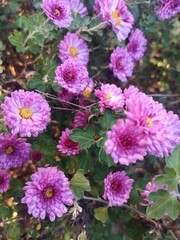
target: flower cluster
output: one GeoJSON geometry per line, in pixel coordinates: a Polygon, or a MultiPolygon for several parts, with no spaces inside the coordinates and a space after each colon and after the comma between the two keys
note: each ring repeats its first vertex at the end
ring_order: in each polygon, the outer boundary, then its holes
{"type": "Polygon", "coordinates": [[[3,104],[1,104],[2,113],[4,117],[5,121],[5,123],[11,130],[13,134],[17,134],[19,133],[22,137],[26,136],[30,137],[32,136],[37,137],[39,133],[43,132],[45,129],[50,120],[50,108],[47,102],[41,95],[37,93],[32,91],[32,92],[28,91],[20,90],[19,91],[15,91],[11,93],[11,97],[5,97],[5,100],[3,104]]]}
{"type": "Polygon", "coordinates": [[[45,219],[46,213],[48,214],[51,221],[54,221],[56,216],[60,217],[68,211],[65,205],[71,206],[73,203],[73,199],[74,197],[70,188],[68,180],[65,176],[63,172],[58,170],[57,167],[48,167],[46,168],[38,168],[36,172],[31,176],[32,181],[25,184],[27,185],[23,188],[25,191],[25,197],[22,198],[21,202],[27,204],[28,208],[28,213],[33,215],[36,219],[37,218],[45,219]]]}
{"type": "Polygon", "coordinates": [[[105,143],[106,153],[111,155],[115,163],[120,163],[125,165],[129,165],[130,163],[134,163],[138,160],[143,160],[144,156],[148,153],[158,157],[164,157],[169,155],[173,150],[176,145],[180,143],[180,121],[177,115],[166,111],[163,106],[152,98],[139,91],[135,88],[131,87],[125,90],[125,109],[126,121],[119,119],[117,122],[107,134],[108,139],[105,143]]]}

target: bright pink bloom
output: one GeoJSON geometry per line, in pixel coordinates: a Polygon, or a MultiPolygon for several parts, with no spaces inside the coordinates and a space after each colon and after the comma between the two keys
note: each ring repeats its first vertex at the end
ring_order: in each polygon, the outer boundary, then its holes
{"type": "Polygon", "coordinates": [[[130,54],[127,50],[128,49],[124,48],[117,47],[112,53],[110,59],[111,62],[109,66],[113,71],[114,76],[116,77],[123,82],[127,82],[127,77],[131,77],[133,72],[134,64],[132,58],[130,54]]]}
{"type": "Polygon", "coordinates": [[[131,38],[130,36],[129,44],[127,46],[128,51],[131,55],[134,60],[137,61],[141,60],[143,57],[147,47],[146,48],[147,43],[147,39],[145,37],[143,33],[140,29],[137,29],[131,33],[131,38]]]}
{"type": "Polygon", "coordinates": [[[65,131],[62,131],[62,135],[60,137],[59,142],[57,146],[58,150],[63,153],[69,156],[71,155],[75,155],[79,153],[80,149],[79,147],[79,143],[77,142],[73,142],[69,137],[69,136],[72,132],[72,130],[71,130],[67,128],[66,127],[65,131]]]}
{"type": "Polygon", "coordinates": [[[6,192],[9,187],[10,183],[10,178],[11,178],[9,174],[7,172],[0,170],[0,193],[6,192]]]}
{"type": "Polygon", "coordinates": [[[88,85],[90,81],[88,74],[87,68],[77,61],[75,60],[66,60],[64,63],[57,67],[56,72],[55,70],[56,76],[56,78],[55,79],[59,85],[60,85],[68,91],[74,94],[80,94],[88,85]]]}
{"type": "Polygon", "coordinates": [[[129,87],[124,89],[124,95],[126,101],[132,94],[135,94],[139,92],[139,89],[136,87],[132,85],[130,86],[129,87]]]}
{"type": "Polygon", "coordinates": [[[117,111],[122,109],[124,105],[125,101],[124,100],[124,96],[122,92],[121,88],[120,88],[113,84],[106,84],[102,85],[100,90],[95,90],[95,96],[101,100],[99,102],[101,107],[100,111],[103,112],[104,110],[104,108],[109,108],[113,110],[117,110],[117,111]]]}
{"type": "Polygon", "coordinates": [[[111,173],[107,175],[106,179],[104,179],[105,191],[103,197],[104,199],[108,199],[109,201],[109,205],[110,207],[115,206],[121,206],[125,203],[126,203],[130,196],[130,193],[132,189],[132,185],[134,181],[135,180],[131,179],[127,176],[125,171],[119,172],[121,171],[119,171],[115,173],[111,173]]]}
{"type": "Polygon", "coordinates": [[[132,163],[134,163],[138,160],[143,160],[146,153],[147,145],[145,137],[141,129],[130,122],[126,120],[126,123],[123,119],[119,119],[115,125],[113,125],[111,130],[107,132],[107,136],[108,138],[105,143],[106,153],[111,155],[115,163],[120,163],[124,165],[128,165],[132,163]]]}
{"type": "Polygon", "coordinates": [[[94,8],[96,12],[99,16],[102,21],[107,21],[111,23],[114,31],[117,35],[118,40],[121,41],[126,39],[132,28],[134,21],[133,15],[130,12],[125,4],[124,0],[102,0],[98,1],[95,1],[95,5],[94,8]]]}
{"type": "Polygon", "coordinates": [[[11,168],[21,167],[21,166],[25,165],[30,158],[31,144],[27,143],[26,140],[27,139],[19,138],[15,135],[10,134],[12,133],[7,132],[5,133],[0,134],[0,168],[6,169],[7,170],[11,168]]]}
{"type": "Polygon", "coordinates": [[[158,157],[162,157],[167,156],[180,141],[180,122],[177,115],[175,115],[171,112],[167,113],[162,104],[158,102],[153,100],[153,98],[149,97],[141,92],[130,95],[126,102],[126,109],[125,113],[128,119],[138,127],[142,127],[141,128],[146,136],[147,146],[147,150],[149,153],[158,157]]]}
{"type": "Polygon", "coordinates": [[[59,53],[60,51],[59,57],[61,60],[63,62],[68,59],[73,59],[77,60],[83,65],[87,65],[87,64],[89,60],[89,52],[87,44],[84,40],[79,37],[74,33],[67,33],[62,41],[60,42],[59,47],[59,53]]]}
{"type": "Polygon", "coordinates": [[[154,181],[156,177],[153,177],[150,182],[149,181],[147,185],[146,183],[145,189],[141,194],[141,195],[146,202],[147,202],[146,204],[142,203],[139,203],[143,206],[149,206],[154,202],[152,201],[148,198],[148,197],[151,192],[155,192],[160,189],[162,189],[166,190],[167,188],[167,186],[165,185],[159,186],[154,183],[154,181]]]}
{"type": "Polygon", "coordinates": [[[82,18],[86,17],[88,13],[87,10],[87,9],[84,5],[80,0],[70,0],[70,4],[71,8],[75,15],[78,13],[82,18]]]}
{"type": "Polygon", "coordinates": [[[67,28],[71,25],[72,19],[73,21],[71,14],[71,10],[69,0],[43,0],[41,7],[44,11],[48,18],[53,21],[54,24],[61,28],[67,28]]]}
{"type": "Polygon", "coordinates": [[[168,19],[174,16],[179,13],[180,13],[180,1],[178,0],[161,0],[161,5],[157,12],[158,17],[160,21],[167,19],[168,19]]]}
{"type": "Polygon", "coordinates": [[[26,91],[22,90],[18,90],[11,93],[11,97],[5,97],[5,100],[3,104],[1,104],[2,113],[5,119],[5,124],[11,129],[13,134],[15,134],[19,133],[22,137],[26,136],[30,137],[32,136],[37,137],[39,133],[44,132],[42,131],[46,129],[46,127],[50,120],[50,108],[46,100],[39,94],[35,92],[26,91]]]}
{"type": "Polygon", "coordinates": [[[76,111],[72,126],[73,128],[80,127],[81,127],[85,129],[87,125],[89,116],[90,116],[90,112],[87,108],[87,110],[81,111],[76,111]]]}
{"type": "Polygon", "coordinates": [[[74,197],[70,188],[68,180],[65,176],[63,172],[57,169],[57,167],[48,167],[46,168],[38,168],[36,172],[31,176],[32,181],[25,184],[27,185],[23,188],[25,191],[25,197],[22,198],[21,202],[27,204],[28,209],[28,213],[33,215],[33,217],[38,218],[45,219],[46,213],[49,215],[50,221],[54,221],[56,216],[60,218],[63,214],[67,212],[67,209],[65,205],[71,206],[73,203],[73,199],[74,197]]]}

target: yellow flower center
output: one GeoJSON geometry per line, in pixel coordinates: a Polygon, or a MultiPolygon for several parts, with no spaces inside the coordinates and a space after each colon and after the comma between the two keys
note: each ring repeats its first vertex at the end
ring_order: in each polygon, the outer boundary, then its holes
{"type": "Polygon", "coordinates": [[[23,118],[27,119],[31,118],[33,113],[31,109],[29,108],[20,108],[19,111],[19,115],[23,118]]]}
{"type": "Polygon", "coordinates": [[[85,98],[89,98],[91,94],[92,90],[90,88],[86,88],[83,93],[83,95],[85,98]]]}
{"type": "Polygon", "coordinates": [[[14,151],[13,147],[10,146],[6,148],[5,152],[6,154],[10,154],[14,152],[14,151]]]}
{"type": "Polygon", "coordinates": [[[77,48],[76,48],[72,46],[73,47],[70,47],[69,51],[72,57],[75,58],[79,55],[78,54],[77,48]]]}
{"type": "Polygon", "coordinates": [[[146,122],[146,124],[150,127],[152,127],[153,123],[151,118],[147,117],[146,122]]]}
{"type": "Polygon", "coordinates": [[[112,18],[116,19],[116,26],[120,25],[121,21],[120,15],[119,17],[118,14],[118,10],[114,10],[111,15],[112,17],[112,18]]]}
{"type": "Polygon", "coordinates": [[[107,100],[111,100],[111,96],[110,93],[106,93],[105,98],[107,100]]]}
{"type": "Polygon", "coordinates": [[[48,198],[52,198],[53,194],[53,189],[51,188],[47,188],[47,190],[45,192],[46,197],[48,198]]]}
{"type": "Polygon", "coordinates": [[[59,17],[61,14],[60,10],[56,9],[54,11],[54,15],[59,17]]]}

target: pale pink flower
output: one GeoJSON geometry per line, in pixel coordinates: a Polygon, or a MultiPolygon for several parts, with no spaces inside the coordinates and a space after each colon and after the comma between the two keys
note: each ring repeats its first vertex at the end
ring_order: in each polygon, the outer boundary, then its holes
{"type": "Polygon", "coordinates": [[[88,13],[87,10],[87,9],[84,5],[80,0],[70,0],[70,3],[71,9],[76,16],[77,12],[82,18],[86,17],[88,13]]]}

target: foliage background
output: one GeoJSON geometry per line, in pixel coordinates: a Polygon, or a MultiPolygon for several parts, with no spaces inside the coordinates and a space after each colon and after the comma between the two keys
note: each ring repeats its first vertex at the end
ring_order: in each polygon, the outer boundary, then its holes
{"type": "MultiPolygon", "coordinates": [[[[90,123],[98,125],[91,135],[86,131],[89,142],[85,143],[84,150],[78,157],[67,157],[62,155],[57,151],[56,147],[61,131],[70,126],[76,109],[64,112],[60,103],[56,99],[56,91],[61,90],[54,82],[54,70],[60,62],[58,58],[58,44],[68,30],[60,30],[47,19],[40,7],[40,1],[34,0],[27,1],[23,0],[2,0],[0,10],[0,28],[1,32],[0,45],[0,103],[2,103],[5,96],[18,89],[22,88],[30,90],[35,90],[43,92],[52,108],[52,120],[47,130],[37,138],[28,139],[32,144],[34,150],[38,149],[43,152],[43,160],[38,163],[29,162],[28,166],[10,171],[12,176],[11,187],[6,193],[0,196],[0,239],[7,239],[78,239],[86,239],[83,234],[86,229],[88,239],[98,240],[111,238],[113,240],[130,239],[176,239],[177,233],[174,229],[169,231],[165,228],[160,229],[128,209],[117,207],[106,209],[103,203],[84,199],[78,202],[83,210],[76,219],[72,221],[70,213],[52,223],[48,220],[40,221],[28,215],[26,207],[19,204],[23,194],[22,188],[36,168],[48,164],[58,167],[64,171],[69,179],[73,178],[78,169],[83,169],[86,178],[81,176],[83,185],[80,191],[74,187],[77,194],[84,195],[83,187],[85,191],[90,191],[91,196],[97,197],[103,195],[103,180],[110,171],[126,170],[129,176],[135,178],[135,183],[129,204],[143,213],[147,210],[138,203],[142,201],[140,193],[153,175],[163,174],[166,163],[164,159],[158,159],[148,155],[145,160],[130,167],[114,166],[110,157],[105,155],[102,142],[91,146],[94,136],[99,134],[104,127],[102,137],[110,127],[109,123],[113,121],[111,112],[107,111],[98,123],[97,107],[92,109],[93,118],[90,123]],[[104,207],[99,217],[97,211],[94,218],[94,208],[104,207]],[[86,179],[90,181],[91,189],[88,185],[86,179]],[[90,147],[89,151],[85,151],[90,147]]],[[[126,1],[135,19],[135,26],[141,29],[148,40],[148,49],[143,59],[134,69],[133,75],[128,83],[122,83],[113,77],[112,72],[105,67],[109,64],[109,58],[112,51],[117,45],[123,46],[125,42],[119,42],[113,32],[103,28],[95,28],[101,22],[95,17],[92,9],[93,1],[84,0],[84,4],[88,7],[89,15],[84,21],[77,15],[68,31],[80,28],[80,36],[87,41],[90,51],[90,61],[88,66],[89,74],[94,80],[96,88],[103,82],[111,82],[123,88],[133,84],[146,93],[153,96],[157,100],[163,103],[166,108],[179,114],[180,76],[179,46],[180,38],[179,30],[180,24],[177,16],[167,21],[158,21],[154,11],[154,1],[126,1]]],[[[160,219],[162,220],[157,219],[159,224],[165,223],[174,226],[178,223],[176,219],[160,219]]],[[[0,114],[0,131],[3,132],[7,130],[3,123],[3,118],[0,114]]],[[[178,161],[178,154],[173,161],[178,161]]],[[[84,132],[77,133],[77,137],[84,132]]]]}

